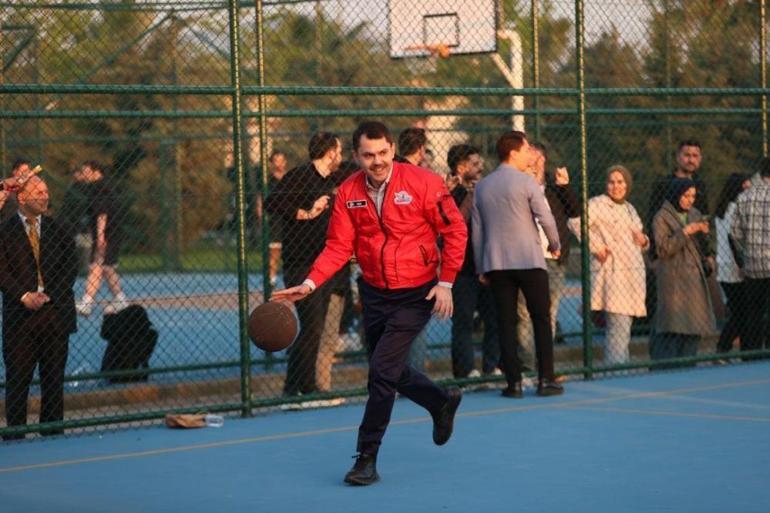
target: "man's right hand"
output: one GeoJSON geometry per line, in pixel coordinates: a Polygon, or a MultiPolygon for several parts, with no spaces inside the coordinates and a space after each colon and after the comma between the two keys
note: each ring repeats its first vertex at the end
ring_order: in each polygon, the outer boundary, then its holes
{"type": "Polygon", "coordinates": [[[567,167],[560,167],[555,169],[555,184],[558,186],[565,186],[569,184],[569,175],[567,167]]]}
{"type": "Polygon", "coordinates": [[[316,199],[311,209],[311,214],[314,218],[321,213],[329,207],[330,195],[324,195],[316,199]]]}
{"type": "Polygon", "coordinates": [[[2,180],[3,186],[4,191],[17,191],[22,184],[20,180],[16,177],[9,177],[2,180]]]}
{"type": "Polygon", "coordinates": [[[303,283],[301,285],[285,289],[273,291],[269,301],[288,301],[295,302],[303,299],[309,295],[312,291],[311,287],[308,285],[303,283]]]}
{"type": "Polygon", "coordinates": [[[51,300],[45,293],[34,291],[36,292],[28,292],[22,296],[21,301],[27,309],[34,311],[38,310],[45,304],[51,300]]]}

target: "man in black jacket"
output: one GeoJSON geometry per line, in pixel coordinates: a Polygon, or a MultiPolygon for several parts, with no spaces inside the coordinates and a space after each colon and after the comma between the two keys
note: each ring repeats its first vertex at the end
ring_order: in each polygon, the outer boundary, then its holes
{"type": "MultiPolygon", "coordinates": [[[[581,205],[577,196],[569,186],[569,174],[566,167],[558,167],[551,176],[546,176],[547,148],[541,142],[534,142],[532,146],[537,156],[530,171],[535,179],[544,189],[547,202],[556,223],[562,252],[556,259],[544,248],[548,245],[544,235],[540,229],[541,240],[543,239],[544,254],[549,278],[551,306],[550,314],[552,330],[555,335],[557,315],[560,299],[564,292],[566,269],[569,256],[570,242],[570,232],[568,226],[568,219],[581,216],[581,205]]],[[[520,292],[518,304],[519,323],[518,327],[519,353],[523,366],[529,370],[535,370],[534,333],[523,295],[520,292]]]]}
{"type": "MultiPolygon", "coordinates": [[[[312,136],[308,145],[309,161],[290,170],[266,199],[265,208],[271,216],[280,216],[283,228],[282,253],[284,280],[289,287],[301,284],[307,275],[314,261],[324,248],[330,215],[331,198],[337,184],[331,175],[339,168],[342,158],[342,147],[338,137],[332,133],[320,132],[312,136]]],[[[311,295],[296,303],[301,329],[298,338],[289,350],[284,395],[294,396],[316,392],[317,386],[315,376],[316,362],[330,296],[334,287],[334,280],[330,280],[311,295]]]]}
{"type": "Polygon", "coordinates": [[[452,289],[454,308],[452,320],[452,342],[451,347],[453,376],[456,378],[479,377],[480,373],[475,367],[475,360],[472,339],[474,313],[478,309],[484,325],[484,334],[482,344],[482,371],[483,375],[499,374],[500,347],[498,335],[495,303],[490,288],[481,285],[475,267],[472,241],[470,236],[471,224],[471,210],[475,185],[481,177],[483,162],[479,149],[471,145],[461,144],[450,147],[447,158],[451,173],[447,176],[447,186],[468,227],[469,233],[464,262],[452,289]]]}
{"type": "MultiPolygon", "coordinates": [[[[3,295],[3,355],[6,371],[5,406],[8,427],[23,426],[27,421],[27,398],[35,369],[39,365],[41,388],[40,423],[54,422],[63,420],[63,383],[70,334],[76,331],[76,317],[73,287],[77,272],[77,258],[73,241],[68,232],[45,214],[48,208],[48,188],[40,177],[32,177],[18,193],[19,212],[0,225],[0,289],[3,295]]],[[[47,428],[42,434],[58,434],[63,431],[59,428],[47,428]]],[[[23,434],[4,435],[4,439],[24,438],[23,434]]]]}

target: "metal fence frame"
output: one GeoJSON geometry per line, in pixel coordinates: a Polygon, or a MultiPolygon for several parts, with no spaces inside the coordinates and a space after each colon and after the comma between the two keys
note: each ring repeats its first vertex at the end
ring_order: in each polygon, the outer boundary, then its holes
{"type": "MultiPolygon", "coordinates": [[[[102,95],[153,94],[175,97],[182,95],[203,95],[229,98],[233,107],[229,110],[207,111],[78,111],[50,112],[39,108],[31,110],[0,110],[0,125],[11,119],[98,118],[124,118],[147,117],[172,119],[195,118],[229,119],[232,125],[232,141],[237,177],[236,185],[238,304],[240,361],[225,364],[240,367],[240,396],[237,402],[207,405],[209,411],[236,412],[248,417],[255,409],[286,403],[284,398],[252,399],[251,368],[255,365],[269,366],[276,362],[270,356],[253,359],[246,329],[249,310],[248,262],[246,234],[246,172],[244,160],[245,119],[257,118],[260,137],[268,135],[267,119],[271,117],[293,117],[370,116],[374,117],[436,115],[443,111],[412,109],[371,111],[335,110],[282,111],[267,109],[266,95],[300,96],[362,96],[379,95],[402,96],[532,96],[534,108],[521,110],[505,109],[471,109],[444,112],[462,116],[509,116],[519,114],[535,117],[535,133],[540,133],[540,117],[551,114],[577,115],[581,185],[580,196],[583,206],[581,258],[583,363],[581,367],[561,370],[566,374],[577,374],[589,380],[596,372],[641,368],[654,368],[656,364],[648,361],[609,366],[596,366],[593,359],[590,302],[590,255],[587,242],[588,164],[587,147],[588,117],[598,115],[620,116],[653,113],[663,115],[756,115],[761,124],[762,155],[768,156],[768,110],[767,57],[766,0],[760,0],[757,7],[757,30],[760,44],[759,59],[761,73],[754,88],[720,88],[592,89],[585,86],[585,0],[575,0],[576,82],[572,88],[544,88],[539,85],[538,16],[532,15],[532,74],[534,87],[521,89],[473,87],[323,87],[273,86],[265,84],[264,35],[264,6],[296,2],[292,0],[270,2],[227,0],[226,5],[228,16],[230,55],[230,82],[229,86],[45,84],[7,84],[0,81],[0,95],[76,95],[85,93],[102,95]],[[644,96],[670,99],[677,96],[746,96],[759,98],[761,107],[754,109],[588,109],[587,97],[644,96]],[[254,9],[257,22],[257,86],[244,86],[241,74],[240,9],[254,9]],[[549,95],[574,99],[574,107],[570,109],[545,109],[540,107],[540,99],[549,95]],[[257,110],[244,109],[245,98],[257,98],[257,110]]],[[[179,408],[66,420],[45,426],[53,428],[80,428],[160,419],[170,411],[183,412],[191,409],[179,408]]],[[[261,247],[266,297],[270,294],[267,239],[265,234],[261,247]]],[[[261,144],[260,157],[262,175],[258,179],[267,184],[267,146],[261,144]]],[[[0,428],[0,434],[24,433],[38,430],[41,425],[32,425],[22,428],[0,428]]],[[[98,8],[93,4],[50,4],[49,8],[84,9],[98,8]]],[[[684,363],[715,360],[721,355],[703,355],[674,361],[684,363]]],[[[334,397],[364,395],[366,391],[361,388],[333,393],[334,397]]],[[[770,351],[741,353],[741,357],[768,357],[770,351]]],[[[97,379],[105,377],[103,373],[80,375],[77,379],[97,379]]],[[[0,160],[6,160],[4,131],[0,147],[0,160]]],[[[193,367],[149,369],[152,374],[193,367]]],[[[2,4],[0,7],[41,7],[35,4],[2,4]]],[[[537,13],[539,1],[531,0],[531,13],[537,13]]],[[[223,3],[211,1],[213,7],[225,7],[223,3]]]]}

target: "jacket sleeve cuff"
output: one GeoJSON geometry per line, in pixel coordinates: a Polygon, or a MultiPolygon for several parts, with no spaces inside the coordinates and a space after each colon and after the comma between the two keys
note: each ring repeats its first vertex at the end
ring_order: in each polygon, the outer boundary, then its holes
{"type": "Polygon", "coordinates": [[[438,284],[440,286],[445,287],[449,289],[452,289],[453,285],[453,283],[445,281],[439,281],[438,284]]]}
{"type": "Polygon", "coordinates": [[[453,284],[456,278],[458,271],[456,270],[448,270],[441,269],[439,276],[439,284],[447,283],[450,284],[450,289],[452,284],[453,284]]]}

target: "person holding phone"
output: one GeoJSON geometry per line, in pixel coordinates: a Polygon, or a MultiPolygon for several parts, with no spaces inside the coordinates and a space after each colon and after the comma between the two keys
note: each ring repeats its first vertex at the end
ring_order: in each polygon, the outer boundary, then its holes
{"type": "Polygon", "coordinates": [[[658,297],[655,319],[655,331],[650,340],[650,357],[655,360],[692,356],[696,355],[701,337],[716,332],[716,324],[711,302],[706,271],[698,237],[709,235],[710,228],[708,221],[694,206],[697,192],[695,182],[688,178],[677,178],[672,181],[667,198],[653,219],[653,234],[657,256],[656,274],[658,297]]]}

